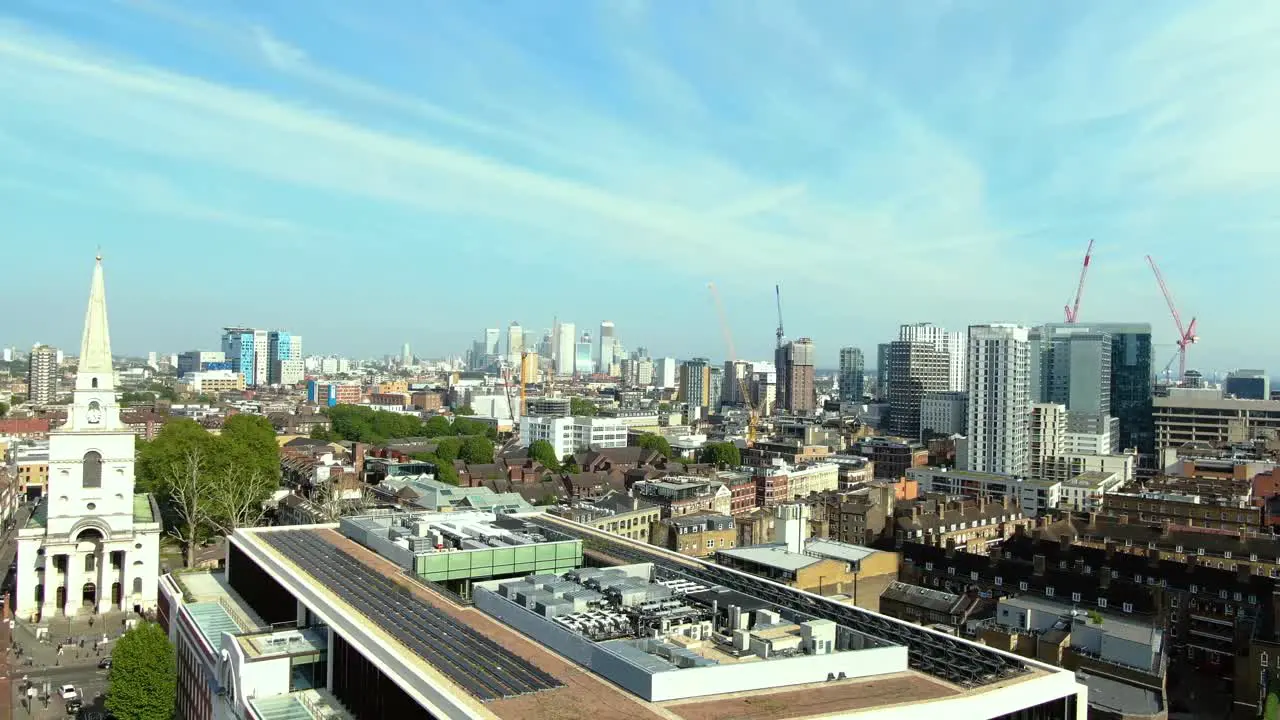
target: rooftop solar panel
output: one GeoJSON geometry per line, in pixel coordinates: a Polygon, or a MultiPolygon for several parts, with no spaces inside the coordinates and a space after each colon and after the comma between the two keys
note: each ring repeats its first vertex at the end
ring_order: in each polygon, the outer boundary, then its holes
{"type": "Polygon", "coordinates": [[[260,535],[266,542],[321,583],[344,598],[365,616],[453,681],[482,701],[500,699],[563,686],[562,682],[515,655],[470,627],[459,622],[415,596],[408,588],[379,573],[311,531],[277,531],[260,535]]]}

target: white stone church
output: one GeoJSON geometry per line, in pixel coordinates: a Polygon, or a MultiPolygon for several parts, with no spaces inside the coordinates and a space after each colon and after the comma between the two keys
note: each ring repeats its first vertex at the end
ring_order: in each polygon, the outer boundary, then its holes
{"type": "Polygon", "coordinates": [[[150,494],[135,494],[135,434],[121,422],[117,401],[108,328],[103,271],[99,256],[93,274],[72,404],[65,425],[50,433],[48,492],[27,525],[18,532],[16,616],[32,620],[124,610],[151,611],[156,605],[161,525],[158,508],[150,494]]]}

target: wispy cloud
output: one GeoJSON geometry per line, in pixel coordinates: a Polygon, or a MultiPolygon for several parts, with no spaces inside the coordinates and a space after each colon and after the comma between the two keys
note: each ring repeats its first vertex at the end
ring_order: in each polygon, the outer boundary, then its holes
{"type": "MultiPolygon", "coordinates": [[[[111,22],[149,41],[135,44],[30,19],[0,19],[0,154],[17,142],[79,143],[92,166],[117,173],[90,177],[137,210],[279,236],[324,231],[334,238],[375,226],[407,238],[462,237],[498,257],[536,258],[535,243],[567,258],[582,250],[623,268],[682,275],[681,298],[712,274],[745,314],[768,310],[759,279],[794,273],[805,279],[791,304],[871,342],[888,335],[899,314],[958,325],[1001,317],[1027,321],[1056,317],[1087,237],[1099,238],[1099,261],[1133,272],[1101,270],[1092,278],[1085,311],[1160,319],[1164,309],[1140,259],[1147,252],[1170,255],[1169,273],[1190,278],[1190,258],[1207,238],[1256,256],[1274,250],[1271,199],[1280,188],[1280,106],[1264,91],[1280,77],[1280,7],[1266,3],[1084,3],[1062,6],[922,0],[891,9],[879,3],[602,3],[591,12],[557,1],[494,10],[481,4],[390,2],[374,15],[341,3],[317,2],[304,16],[269,1],[236,13],[151,0],[114,0],[111,22]],[[203,190],[235,187],[233,197],[203,190]]],[[[1202,308],[1204,326],[1233,331],[1231,308],[1190,286],[1179,297],[1202,308]]],[[[32,182],[9,175],[10,188],[32,182]]],[[[829,347],[858,339],[830,337],[829,347]]]]}

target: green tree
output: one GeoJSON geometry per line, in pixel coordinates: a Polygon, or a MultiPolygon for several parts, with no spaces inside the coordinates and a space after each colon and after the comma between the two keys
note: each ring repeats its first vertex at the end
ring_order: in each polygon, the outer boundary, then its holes
{"type": "Polygon", "coordinates": [[[443,437],[438,440],[437,448],[434,453],[439,459],[450,463],[459,457],[459,453],[464,443],[464,439],[455,437],[443,437]]]}
{"type": "Polygon", "coordinates": [[[704,463],[713,464],[719,467],[735,467],[741,464],[741,457],[739,449],[731,442],[718,442],[714,443],[707,443],[701,448],[700,461],[704,463]]]}
{"type": "Polygon", "coordinates": [[[532,442],[528,449],[528,454],[530,458],[540,463],[545,467],[554,471],[559,469],[559,463],[552,445],[547,440],[537,440],[532,442]]]}
{"type": "Polygon", "coordinates": [[[581,472],[581,469],[576,460],[576,457],[571,453],[565,455],[561,462],[560,466],[561,472],[573,474],[581,472]]]}
{"type": "Polygon", "coordinates": [[[0,401],[0,418],[4,418],[7,414],[9,410],[10,406],[6,403],[0,401]]]}
{"type": "Polygon", "coordinates": [[[280,464],[279,447],[274,427],[268,419],[260,415],[238,414],[228,418],[225,422],[217,443],[225,453],[227,462],[237,465],[243,470],[260,472],[263,477],[278,481],[280,474],[280,464]]]}
{"type": "Polygon", "coordinates": [[[411,456],[417,460],[433,464],[436,468],[436,479],[442,482],[454,485],[460,484],[460,478],[451,461],[446,461],[437,455],[432,453],[415,453],[411,456]]]}
{"type": "Polygon", "coordinates": [[[462,416],[472,416],[476,414],[470,404],[466,404],[454,410],[455,415],[462,416]]]}
{"type": "Polygon", "coordinates": [[[1265,702],[1263,716],[1264,720],[1280,720],[1280,697],[1274,691],[1268,694],[1265,702]]]}
{"type": "Polygon", "coordinates": [[[107,710],[121,720],[171,720],[175,709],[177,673],[175,652],[165,633],[158,624],[148,622],[140,624],[127,632],[118,640],[112,652],[112,665],[109,671],[107,695],[105,705],[107,710]]]}
{"type": "Polygon", "coordinates": [[[476,436],[467,437],[459,452],[459,458],[470,464],[485,464],[494,462],[494,444],[486,437],[476,436]]]}
{"type": "Polygon", "coordinates": [[[448,419],[443,416],[434,416],[427,421],[423,426],[422,436],[431,437],[438,437],[453,434],[454,431],[451,424],[448,419]]]}
{"type": "Polygon", "coordinates": [[[570,399],[570,411],[572,416],[594,416],[599,412],[598,408],[594,403],[582,398],[574,397],[570,399]]]}
{"type": "Polygon", "coordinates": [[[674,457],[672,449],[666,438],[654,433],[643,433],[639,438],[637,443],[639,447],[651,449],[660,453],[666,458],[670,458],[674,457]]]}
{"type": "Polygon", "coordinates": [[[174,466],[184,463],[191,451],[199,451],[202,457],[201,473],[212,472],[217,454],[214,449],[214,436],[198,423],[188,418],[181,418],[164,424],[154,440],[139,444],[137,451],[136,471],[137,489],[141,492],[149,492],[164,496],[166,479],[174,466]]]}

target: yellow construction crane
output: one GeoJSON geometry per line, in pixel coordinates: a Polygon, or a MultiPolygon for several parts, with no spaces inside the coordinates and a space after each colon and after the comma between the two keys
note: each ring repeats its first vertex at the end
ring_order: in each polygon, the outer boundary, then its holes
{"type": "Polygon", "coordinates": [[[739,392],[748,411],[747,441],[749,445],[753,444],[756,436],[756,428],[759,418],[759,413],[751,401],[749,390],[743,378],[736,371],[736,365],[737,357],[729,325],[720,294],[713,282],[709,282],[708,287],[713,297],[726,344],[731,365],[734,369],[735,378],[739,387],[739,392]]]}

